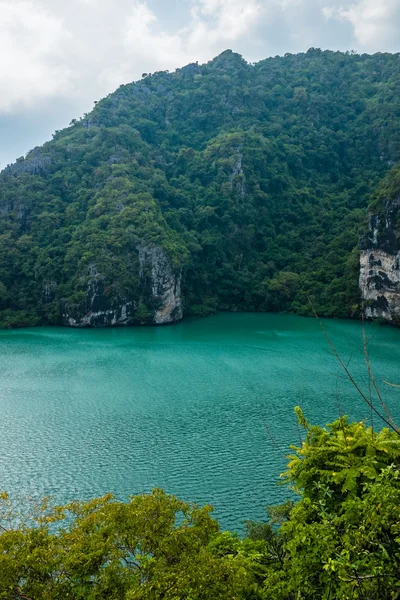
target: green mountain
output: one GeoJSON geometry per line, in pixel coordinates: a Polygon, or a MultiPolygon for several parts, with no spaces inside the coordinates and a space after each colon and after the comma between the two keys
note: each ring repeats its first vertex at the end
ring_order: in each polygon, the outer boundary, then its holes
{"type": "Polygon", "coordinates": [[[183,314],[207,314],[216,310],[283,310],[309,314],[308,295],[322,316],[356,316],[360,304],[358,243],[365,224],[370,193],[389,168],[400,159],[400,54],[361,55],[311,49],[305,53],[267,59],[252,65],[228,50],[205,65],[191,64],[173,73],[159,72],[122,87],[95,105],[94,111],[54,135],[53,139],[0,173],[0,321],[3,326],[41,323],[95,326],[134,323],[166,323],[180,319],[183,314]]]}

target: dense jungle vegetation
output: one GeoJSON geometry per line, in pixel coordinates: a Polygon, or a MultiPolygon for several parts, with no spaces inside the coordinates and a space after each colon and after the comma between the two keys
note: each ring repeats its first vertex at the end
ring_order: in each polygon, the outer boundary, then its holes
{"type": "Polygon", "coordinates": [[[307,436],[301,446],[293,449],[285,478],[298,494],[297,501],[269,508],[269,519],[263,523],[247,522],[247,534],[244,539],[233,533],[221,531],[209,507],[197,507],[155,489],[152,494],[132,497],[127,503],[118,501],[111,495],[85,503],[75,502],[63,507],[53,507],[47,503],[30,509],[22,519],[5,493],[0,496],[0,597],[9,600],[125,600],[133,599],[152,600],[339,600],[357,599],[392,600],[400,598],[400,440],[398,432],[387,428],[377,432],[362,423],[349,423],[344,417],[324,428],[309,425],[298,408],[298,418],[307,436]]]}
{"type": "Polygon", "coordinates": [[[27,154],[0,174],[0,321],[3,326],[61,322],[61,305],[77,306],[87,296],[87,282],[94,265],[103,278],[105,294],[118,300],[137,299],[145,317],[147,299],[140,297],[137,250],[139,245],[160,246],[166,251],[176,272],[182,272],[185,314],[207,314],[219,309],[309,312],[308,294],[320,315],[348,317],[358,313],[358,241],[365,224],[370,193],[392,165],[400,160],[400,54],[362,55],[311,49],[305,53],[269,58],[255,64],[248,64],[240,56],[228,50],[205,65],[191,64],[173,73],[163,72],[144,75],[140,81],[126,85],[96,104],[94,111],[55,134],[53,140],[27,154]]]}

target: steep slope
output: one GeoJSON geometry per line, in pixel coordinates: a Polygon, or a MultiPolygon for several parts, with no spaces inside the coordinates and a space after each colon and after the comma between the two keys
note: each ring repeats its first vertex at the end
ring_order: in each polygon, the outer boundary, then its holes
{"type": "Polygon", "coordinates": [[[363,239],[361,243],[360,260],[360,286],[366,307],[366,316],[384,319],[400,325],[400,167],[396,166],[390,171],[379,187],[375,199],[370,207],[369,224],[369,232],[363,239]]]}
{"type": "Polygon", "coordinates": [[[308,312],[307,293],[321,314],[345,316],[357,313],[360,296],[358,285],[358,240],[365,217],[369,191],[400,156],[400,54],[359,55],[310,49],[307,53],[271,58],[250,66],[239,55],[227,51],[206,65],[192,64],[171,74],[163,72],[144,77],[141,81],[124,86],[97,104],[94,110],[6,169],[0,176],[0,320],[3,325],[34,323],[63,323],[75,326],[173,322],[185,314],[206,314],[218,309],[239,310],[290,310],[304,314],[308,312]]]}

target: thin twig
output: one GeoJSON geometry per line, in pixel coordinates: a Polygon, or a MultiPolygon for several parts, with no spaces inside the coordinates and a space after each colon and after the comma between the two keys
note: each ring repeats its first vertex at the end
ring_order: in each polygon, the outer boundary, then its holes
{"type": "Polygon", "coordinates": [[[399,388],[400,390],[400,385],[391,383],[385,380],[383,380],[383,384],[384,383],[389,386],[396,388],[399,388]]]}
{"type": "MultiPolygon", "coordinates": [[[[376,383],[372,370],[368,352],[367,343],[365,332],[365,325],[364,312],[362,312],[362,334],[364,349],[364,354],[369,376],[370,380],[372,383],[376,393],[379,399],[389,421],[391,422],[393,427],[397,430],[396,424],[395,424],[385,403],[382,397],[379,389],[376,383]]],[[[372,401],[371,404],[372,407],[372,401]]]]}
{"type": "Polygon", "coordinates": [[[359,575],[352,577],[353,576],[349,576],[349,579],[342,579],[345,581],[349,582],[353,580],[362,580],[378,578],[389,575],[390,574],[384,573],[379,573],[381,574],[371,575],[359,575]]]}
{"type": "Polygon", "coordinates": [[[337,350],[326,331],[315,309],[310,297],[307,296],[314,315],[317,320],[320,327],[337,360],[344,370],[349,380],[353,385],[361,397],[366,403],[381,420],[388,425],[388,427],[398,434],[400,437],[400,430],[385,418],[368,399],[362,391],[357,383],[346,366],[337,350]]]}
{"type": "Polygon", "coordinates": [[[271,433],[269,428],[266,423],[264,423],[264,427],[268,436],[270,440],[278,451],[282,454],[285,459],[287,459],[287,456],[283,451],[271,433]]]}

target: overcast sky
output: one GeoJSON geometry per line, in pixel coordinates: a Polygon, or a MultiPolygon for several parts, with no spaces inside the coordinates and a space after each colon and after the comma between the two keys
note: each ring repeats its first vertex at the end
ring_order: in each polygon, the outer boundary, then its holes
{"type": "Polygon", "coordinates": [[[205,62],[227,48],[240,53],[249,61],[256,61],[272,55],[304,51],[312,46],[316,47],[373,53],[379,51],[400,52],[400,0],[0,0],[0,168],[51,137],[52,132],[67,125],[71,119],[91,110],[94,102],[124,83],[137,79],[144,72],[176,68],[193,61],[205,62]]]}

